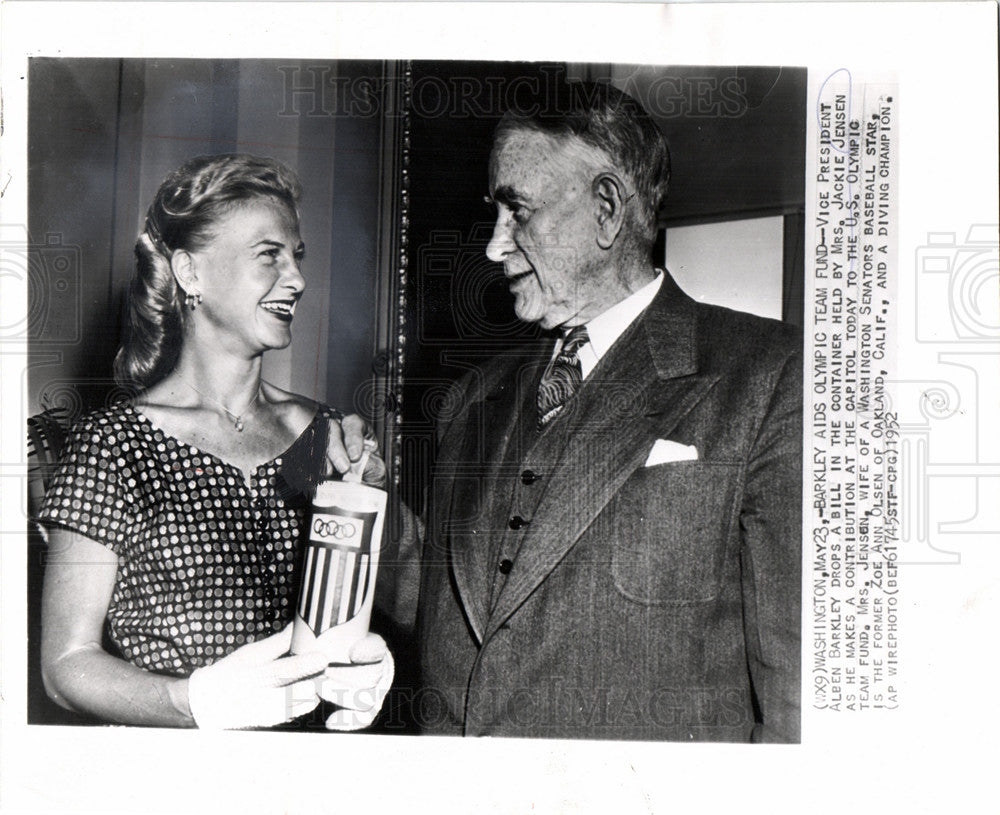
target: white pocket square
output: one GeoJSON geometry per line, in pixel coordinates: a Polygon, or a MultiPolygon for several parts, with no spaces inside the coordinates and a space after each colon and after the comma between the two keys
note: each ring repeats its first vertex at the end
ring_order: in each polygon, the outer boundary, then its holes
{"type": "Polygon", "coordinates": [[[664,439],[657,439],[651,449],[644,466],[649,467],[661,464],[682,461],[697,460],[699,456],[696,447],[664,439]]]}

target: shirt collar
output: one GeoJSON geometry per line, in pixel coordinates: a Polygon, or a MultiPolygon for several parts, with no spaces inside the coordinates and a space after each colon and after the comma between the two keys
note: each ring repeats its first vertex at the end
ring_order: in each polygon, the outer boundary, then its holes
{"type": "Polygon", "coordinates": [[[656,276],[652,281],[591,320],[586,325],[589,342],[578,351],[583,377],[586,377],[617,340],[653,300],[659,290],[665,275],[662,270],[656,269],[656,276]]]}

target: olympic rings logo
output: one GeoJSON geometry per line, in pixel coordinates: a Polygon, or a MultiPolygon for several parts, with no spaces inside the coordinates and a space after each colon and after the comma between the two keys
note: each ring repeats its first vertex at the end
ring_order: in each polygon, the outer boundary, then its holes
{"type": "Polygon", "coordinates": [[[324,538],[332,538],[338,540],[355,537],[356,532],[355,524],[350,523],[339,523],[333,520],[325,521],[320,518],[315,518],[313,526],[313,532],[324,538]]]}

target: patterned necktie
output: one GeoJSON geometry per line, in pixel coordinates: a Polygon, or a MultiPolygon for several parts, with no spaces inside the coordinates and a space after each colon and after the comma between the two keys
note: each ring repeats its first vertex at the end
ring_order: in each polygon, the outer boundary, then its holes
{"type": "Polygon", "coordinates": [[[590,341],[585,326],[576,326],[565,337],[560,351],[547,367],[540,382],[537,399],[539,422],[539,428],[543,428],[560,413],[566,403],[578,388],[582,380],[582,370],[578,355],[578,349],[590,341]]]}

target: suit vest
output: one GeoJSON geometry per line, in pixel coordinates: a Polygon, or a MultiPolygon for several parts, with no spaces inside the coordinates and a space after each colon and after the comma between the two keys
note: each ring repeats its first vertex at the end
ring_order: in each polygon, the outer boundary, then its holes
{"type": "Polygon", "coordinates": [[[517,557],[536,511],[549,485],[551,476],[567,442],[572,426],[572,403],[542,430],[538,429],[538,415],[536,403],[537,380],[523,399],[513,430],[503,450],[498,452],[501,458],[495,482],[484,492],[488,497],[484,515],[494,533],[489,541],[492,549],[488,564],[489,574],[484,576],[486,589],[490,594],[489,609],[493,608],[508,576],[517,566],[517,557]]]}

